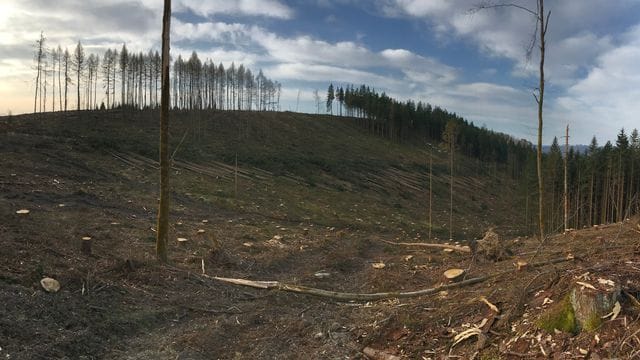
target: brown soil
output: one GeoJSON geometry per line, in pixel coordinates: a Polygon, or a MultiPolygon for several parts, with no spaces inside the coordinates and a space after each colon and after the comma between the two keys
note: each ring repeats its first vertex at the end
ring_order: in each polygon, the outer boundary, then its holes
{"type": "MultiPolygon", "coordinates": [[[[616,320],[605,321],[596,331],[576,335],[540,330],[534,323],[554,301],[559,303],[577,281],[596,282],[599,277],[618,281],[630,296],[640,296],[640,230],[637,219],[550,237],[534,260],[530,259],[539,245],[535,239],[518,238],[505,240],[515,255],[499,262],[473,261],[468,254],[388,245],[383,240],[407,240],[400,235],[356,226],[331,226],[308,219],[291,219],[285,211],[264,213],[243,203],[243,208],[217,205],[187,191],[177,190],[173,193],[170,265],[158,264],[154,254],[157,178],[152,160],[93,149],[77,139],[64,139],[26,131],[24,125],[0,121],[0,239],[0,359],[365,359],[362,348],[369,347],[409,359],[632,358],[640,356],[640,311],[627,296],[620,299],[622,311],[616,320]],[[260,290],[224,284],[200,276],[203,265],[208,275],[265,280],[276,280],[330,290],[352,292],[408,291],[433,287],[443,282],[443,271],[453,267],[465,269],[467,278],[497,273],[486,282],[418,298],[369,302],[342,302],[290,293],[260,290]],[[485,319],[483,345],[476,335],[452,347],[454,336],[485,319]],[[515,271],[517,258],[532,263],[566,257],[571,254],[575,260],[515,271]],[[38,283],[45,276],[59,280],[61,291],[47,294],[38,283]],[[93,239],[92,256],[83,255],[79,246],[86,235],[93,239]],[[479,297],[483,296],[502,311],[497,317],[479,297]],[[378,270],[371,265],[381,261],[386,266],[378,270]],[[189,241],[179,245],[176,237],[186,237],[189,241]],[[29,215],[15,213],[19,209],[30,209],[29,215]]],[[[174,174],[177,183],[204,175],[176,167],[174,174]]]]}

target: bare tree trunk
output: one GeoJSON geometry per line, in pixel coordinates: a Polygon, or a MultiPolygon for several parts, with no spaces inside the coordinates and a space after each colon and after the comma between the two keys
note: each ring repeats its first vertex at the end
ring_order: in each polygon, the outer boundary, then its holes
{"type": "Polygon", "coordinates": [[[171,0],[164,0],[163,24],[162,29],[162,72],[161,95],[160,130],[160,200],[158,216],[158,227],[156,245],[156,255],[159,260],[163,262],[167,261],[168,228],[169,198],[169,169],[170,167],[168,150],[169,110],[169,62],[170,32],[171,0]]]}
{"type": "Polygon", "coordinates": [[[60,45],[59,44],[57,51],[58,71],[58,82],[59,102],[59,110],[62,110],[62,97],[61,76],[61,71],[62,49],[60,45]]]}
{"type": "Polygon", "coordinates": [[[429,211],[428,222],[429,220],[428,227],[429,241],[431,241],[432,237],[432,190],[433,164],[432,149],[430,153],[429,172],[429,211]]]}
{"type": "Polygon", "coordinates": [[[539,200],[539,241],[544,241],[545,234],[544,211],[544,188],[542,162],[542,145],[543,123],[543,113],[544,91],[545,82],[544,77],[545,47],[545,37],[548,25],[548,15],[545,21],[544,4],[544,0],[538,0],[538,15],[540,43],[539,85],[539,97],[535,98],[538,104],[538,124],[537,159],[538,184],[539,200]]]}
{"type": "Polygon", "coordinates": [[[568,228],[568,214],[569,210],[568,195],[567,172],[568,158],[569,136],[569,127],[568,124],[566,128],[565,143],[564,166],[564,192],[563,196],[564,214],[564,231],[566,232],[568,228]]]}
{"type": "Polygon", "coordinates": [[[453,239],[453,183],[454,179],[453,175],[454,171],[453,167],[454,165],[454,155],[455,143],[452,141],[450,145],[450,201],[450,224],[449,229],[450,227],[449,238],[450,240],[453,239]]]}

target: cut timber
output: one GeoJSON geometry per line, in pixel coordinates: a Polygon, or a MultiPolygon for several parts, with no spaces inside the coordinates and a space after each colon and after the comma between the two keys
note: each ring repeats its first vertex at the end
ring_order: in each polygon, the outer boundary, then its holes
{"type": "Polygon", "coordinates": [[[384,240],[382,241],[393,245],[404,246],[412,246],[432,248],[443,249],[449,249],[455,251],[467,253],[471,253],[471,249],[467,246],[453,245],[445,244],[423,243],[406,243],[402,242],[398,243],[384,240]]]}
{"type": "Polygon", "coordinates": [[[380,350],[374,349],[370,347],[365,347],[362,351],[365,356],[372,360],[400,360],[401,358],[395,355],[390,354],[380,350]]]}
{"type": "Polygon", "coordinates": [[[90,237],[82,237],[81,246],[81,252],[85,255],[90,256],[92,252],[92,238],[90,237]]]}
{"type": "Polygon", "coordinates": [[[606,315],[611,313],[621,293],[621,286],[617,282],[612,286],[606,283],[595,283],[596,286],[586,286],[576,283],[570,294],[570,300],[575,314],[578,330],[592,331],[598,328],[606,315]]]}
{"type": "Polygon", "coordinates": [[[444,276],[447,281],[450,282],[456,282],[462,279],[464,274],[465,274],[465,270],[457,268],[452,268],[454,269],[449,269],[444,272],[444,276]]]}

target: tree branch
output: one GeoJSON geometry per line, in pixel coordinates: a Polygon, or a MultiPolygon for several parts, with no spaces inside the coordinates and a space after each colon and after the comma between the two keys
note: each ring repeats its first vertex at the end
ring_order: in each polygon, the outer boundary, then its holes
{"type": "Polygon", "coordinates": [[[536,12],[528,8],[518,4],[513,3],[509,3],[495,4],[488,2],[485,1],[469,11],[473,13],[480,11],[480,10],[500,8],[507,7],[513,7],[527,12],[531,14],[537,18],[539,18],[539,14],[536,12]]]}
{"type": "MultiPolygon", "coordinates": [[[[209,276],[205,274],[197,275],[213,280],[231,284],[245,286],[259,289],[283,291],[314,296],[342,301],[373,301],[394,298],[407,298],[416,297],[434,294],[444,290],[452,289],[483,282],[491,278],[495,277],[516,271],[517,270],[508,270],[491,274],[468,279],[456,283],[446,284],[430,288],[406,292],[395,291],[391,292],[365,293],[353,293],[332,291],[304,286],[285,283],[278,281],[257,281],[244,279],[232,278],[209,276]]],[[[563,257],[537,263],[531,265],[532,268],[569,261],[573,261],[575,257],[563,257]]]]}

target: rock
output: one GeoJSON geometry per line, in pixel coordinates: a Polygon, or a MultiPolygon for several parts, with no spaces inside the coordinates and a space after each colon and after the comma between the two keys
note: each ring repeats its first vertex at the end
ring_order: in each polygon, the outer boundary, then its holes
{"type": "Polygon", "coordinates": [[[58,281],[52,278],[46,277],[42,279],[41,279],[40,283],[43,288],[48,292],[53,293],[58,292],[60,289],[60,285],[58,281]]]}

